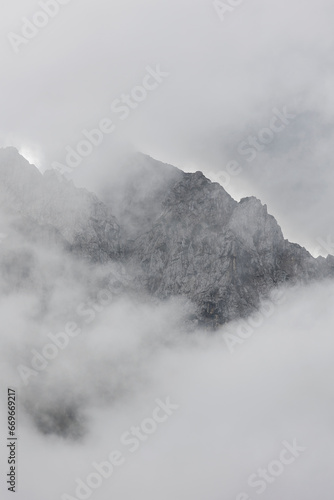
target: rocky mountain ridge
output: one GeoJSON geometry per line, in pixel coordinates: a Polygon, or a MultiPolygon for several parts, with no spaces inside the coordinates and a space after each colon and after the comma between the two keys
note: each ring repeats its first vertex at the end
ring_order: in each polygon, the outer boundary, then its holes
{"type": "Polygon", "coordinates": [[[75,188],[74,184],[53,171],[48,171],[43,175],[13,148],[0,149],[0,208],[3,213],[10,213],[29,223],[31,228],[30,235],[39,233],[41,239],[48,238],[67,252],[100,264],[115,262],[124,264],[137,290],[163,300],[175,296],[185,296],[196,305],[198,323],[205,325],[215,326],[249,314],[259,305],[259,301],[274,288],[285,283],[307,282],[334,276],[334,257],[314,259],[304,248],[284,240],[282,232],[274,217],[268,214],[267,207],[254,197],[244,198],[238,203],[217,183],[212,182],[200,172],[186,173],[172,166],[163,164],[143,155],[138,155],[131,160],[131,169],[116,182],[107,183],[100,198],[84,189],[75,188]]]}

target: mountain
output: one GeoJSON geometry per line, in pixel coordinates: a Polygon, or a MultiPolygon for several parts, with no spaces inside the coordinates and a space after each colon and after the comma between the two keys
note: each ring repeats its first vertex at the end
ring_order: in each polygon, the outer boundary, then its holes
{"type": "Polygon", "coordinates": [[[273,216],[268,214],[267,207],[254,197],[244,198],[238,203],[217,183],[212,182],[200,172],[186,173],[172,166],[163,164],[143,155],[138,155],[130,169],[131,175],[105,189],[104,200],[117,214],[120,223],[128,237],[127,245],[130,250],[132,261],[139,264],[139,280],[149,293],[161,298],[184,294],[197,305],[199,322],[216,326],[236,318],[246,316],[257,308],[261,297],[265,297],[275,287],[284,283],[308,282],[334,275],[334,257],[314,259],[307,250],[284,239],[281,229],[273,216]]]}
{"type": "Polygon", "coordinates": [[[45,229],[58,232],[59,236],[67,245],[69,250],[80,256],[87,256],[95,262],[106,262],[110,259],[120,257],[120,246],[119,227],[116,220],[105,205],[93,194],[84,189],[79,189],[57,172],[49,170],[43,176],[40,171],[21,156],[15,148],[0,149],[0,207],[4,210],[29,219],[45,229]]]}
{"type": "Polygon", "coordinates": [[[106,184],[98,197],[84,189],[76,188],[72,182],[53,171],[48,171],[43,175],[13,148],[0,149],[0,207],[3,213],[10,214],[21,228],[19,234],[24,234],[23,227],[31,227],[22,238],[33,238],[37,241],[61,246],[64,251],[97,264],[120,263],[125,266],[136,291],[162,300],[175,296],[186,296],[196,307],[196,319],[199,324],[214,327],[234,319],[247,316],[257,308],[262,297],[266,297],[273,288],[285,283],[307,282],[334,276],[334,257],[314,258],[303,248],[284,239],[281,229],[273,216],[268,214],[267,207],[254,197],[244,198],[238,203],[217,183],[212,182],[200,172],[187,173],[141,154],[134,156],[122,166],[122,174],[106,184]]]}

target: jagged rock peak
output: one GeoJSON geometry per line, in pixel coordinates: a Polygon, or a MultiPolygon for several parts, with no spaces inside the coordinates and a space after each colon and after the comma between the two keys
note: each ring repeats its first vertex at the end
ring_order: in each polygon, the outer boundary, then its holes
{"type": "Polygon", "coordinates": [[[120,166],[117,174],[106,178],[100,200],[96,195],[78,188],[55,172],[47,172],[43,175],[13,148],[0,151],[0,204],[27,218],[36,235],[36,225],[54,228],[54,236],[64,238],[69,251],[99,263],[120,262],[136,273],[130,275],[138,290],[163,299],[175,296],[185,296],[196,305],[198,321],[215,326],[251,313],[259,305],[259,301],[278,285],[334,276],[334,258],[315,259],[303,248],[284,239],[281,229],[274,217],[267,212],[267,207],[254,197],[247,197],[237,202],[218,183],[212,182],[201,172],[187,173],[143,155],[135,155],[120,166]]]}

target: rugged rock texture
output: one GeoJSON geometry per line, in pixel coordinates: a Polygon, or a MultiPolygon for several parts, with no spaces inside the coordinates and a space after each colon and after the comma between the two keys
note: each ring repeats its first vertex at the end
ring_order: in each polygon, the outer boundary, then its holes
{"type": "Polygon", "coordinates": [[[267,295],[275,286],[287,282],[308,281],[333,275],[334,266],[330,264],[330,259],[315,259],[304,249],[285,240],[275,218],[267,214],[267,207],[254,197],[243,199],[237,204],[219,184],[210,182],[200,171],[194,174],[185,174],[166,189],[161,206],[161,212],[153,224],[151,229],[138,237],[133,244],[132,251],[133,261],[140,262],[142,273],[140,279],[150,293],[162,298],[166,298],[173,295],[185,295],[197,304],[199,322],[216,326],[236,318],[246,316],[258,306],[260,298],[267,295]]]}
{"type": "Polygon", "coordinates": [[[51,232],[58,231],[60,239],[67,243],[70,250],[81,256],[85,256],[96,262],[105,262],[120,255],[120,249],[119,226],[107,207],[93,194],[83,189],[78,189],[69,181],[54,171],[49,171],[43,176],[36,167],[30,164],[21,156],[15,148],[0,149],[0,208],[9,212],[28,219],[44,229],[46,235],[48,226],[51,232]]]}
{"type": "Polygon", "coordinates": [[[129,160],[121,167],[117,175],[111,181],[107,182],[102,192],[102,199],[110,208],[120,224],[123,238],[128,242],[135,239],[142,234],[150,230],[155,222],[162,213],[162,204],[167,194],[175,184],[183,179],[184,172],[170,165],[162,163],[142,154],[139,154],[129,160]]]}
{"type": "MultiPolygon", "coordinates": [[[[98,263],[121,262],[127,266],[129,276],[135,283],[136,289],[162,299],[174,296],[185,296],[197,305],[197,320],[204,325],[215,326],[250,313],[258,306],[260,298],[267,295],[275,286],[284,283],[320,279],[334,275],[334,257],[315,259],[303,248],[284,239],[280,227],[260,201],[252,197],[236,202],[219,184],[210,182],[201,172],[190,174],[142,155],[137,156],[124,166],[125,175],[105,187],[101,201],[94,195],[82,189],[78,189],[71,183],[52,171],[42,175],[11,147],[0,151],[0,207],[19,218],[21,226],[24,220],[30,229],[24,237],[61,245],[67,252],[78,254],[98,263]]],[[[19,234],[24,235],[22,226],[19,234]]]]}

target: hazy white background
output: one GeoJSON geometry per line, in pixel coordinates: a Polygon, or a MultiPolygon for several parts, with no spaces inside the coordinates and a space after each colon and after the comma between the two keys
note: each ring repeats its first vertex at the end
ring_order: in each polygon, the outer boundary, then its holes
{"type": "MultiPolygon", "coordinates": [[[[231,354],[226,347],[223,336],[225,329],[210,337],[206,334],[186,338],[175,327],[178,319],[182,319],[182,308],[176,302],[157,307],[120,302],[108,307],[84,334],[84,338],[73,339],[70,347],[61,353],[28,389],[20,385],[14,361],[27,357],[29,347],[38,345],[36,332],[32,330],[19,343],[20,319],[27,318],[31,304],[16,300],[16,306],[7,301],[0,310],[13,337],[2,335],[1,350],[8,358],[2,356],[1,375],[3,394],[8,381],[16,384],[20,401],[29,400],[38,414],[57,401],[60,406],[68,397],[83,398],[87,432],[82,440],[76,441],[38,433],[29,416],[21,407],[18,421],[19,437],[18,500],[58,500],[64,492],[74,495],[75,478],[84,479],[94,471],[92,463],[105,461],[111,451],[120,450],[127,461],[90,497],[102,500],[116,496],[125,500],[135,498],[154,498],[235,499],[241,491],[247,492],[252,500],[260,496],[246,484],[249,476],[279,457],[284,441],[297,439],[298,444],[307,448],[261,496],[269,500],[312,500],[316,497],[325,500],[331,500],[333,484],[333,375],[333,284],[323,284],[285,292],[285,300],[254,334],[231,354]],[[121,434],[151,415],[157,398],[163,399],[168,395],[179,408],[133,455],[120,442],[121,434]],[[98,396],[118,386],[124,386],[112,404],[98,396]]],[[[6,470],[5,454],[1,451],[1,471],[6,470]]],[[[1,428],[5,429],[5,412],[1,412],[1,428]]]]}

